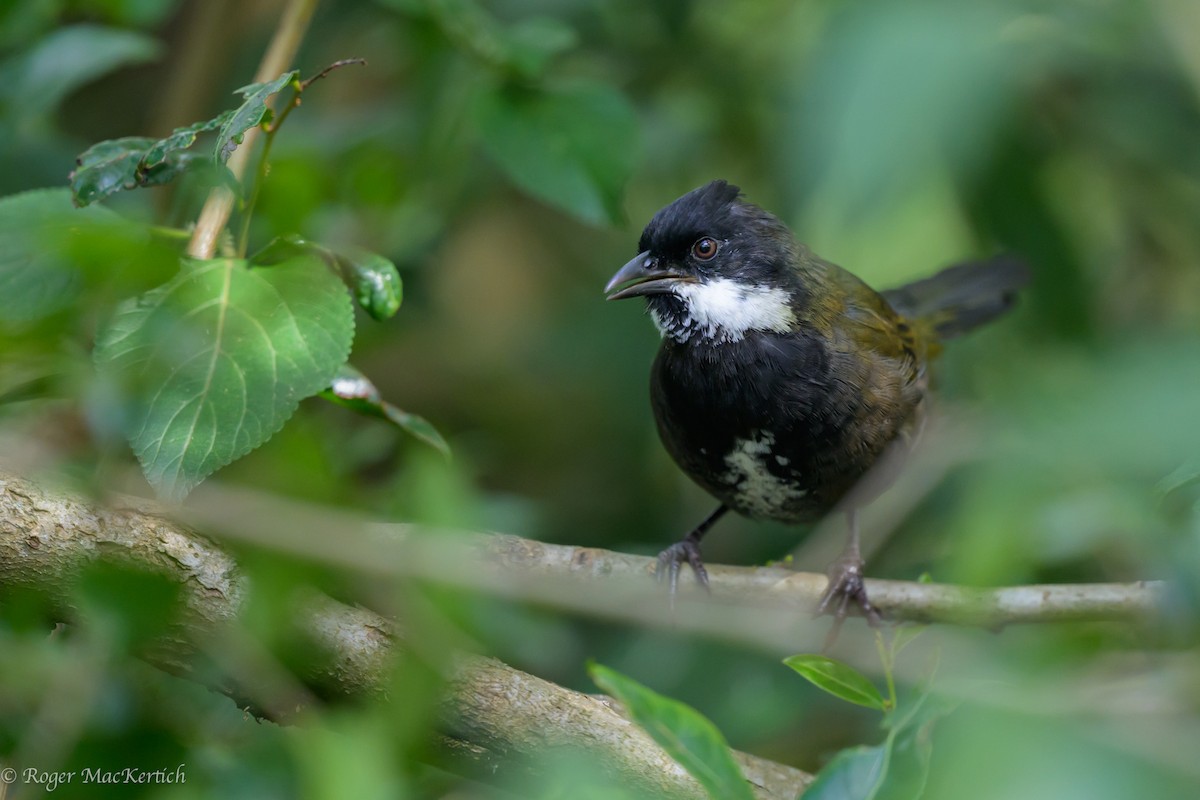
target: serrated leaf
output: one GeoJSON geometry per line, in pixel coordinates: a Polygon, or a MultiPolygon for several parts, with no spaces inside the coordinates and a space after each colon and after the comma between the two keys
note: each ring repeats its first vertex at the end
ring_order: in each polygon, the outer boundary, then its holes
{"type": "Polygon", "coordinates": [[[475,111],[485,150],[516,184],[535,195],[593,224],[620,221],[620,193],[634,166],[637,147],[637,127],[635,114],[623,95],[607,86],[587,84],[552,90],[511,87],[481,96],[475,111]]]}
{"type": "Polygon", "coordinates": [[[819,688],[839,698],[855,704],[879,710],[886,710],[886,704],[880,692],[869,679],[848,665],[820,655],[810,654],[802,654],[784,658],[784,663],[819,688]]]}
{"type": "Polygon", "coordinates": [[[602,690],[616,698],[625,706],[630,715],[664,750],[699,782],[714,800],[753,800],[754,794],[732,755],[728,745],[716,726],[695,710],[680,702],[663,696],[611,669],[595,663],[589,665],[589,675],[602,690]]]}
{"type": "Polygon", "coordinates": [[[450,456],[450,448],[444,439],[432,425],[422,417],[402,410],[382,399],[380,392],[368,378],[349,364],[344,364],[332,381],[330,387],[321,393],[323,398],[362,414],[386,420],[437,449],[446,456],[450,456]]]}
{"type": "Polygon", "coordinates": [[[74,248],[86,245],[90,237],[104,234],[125,223],[114,213],[103,208],[74,209],[67,189],[32,191],[0,199],[0,322],[29,322],[62,308],[74,298],[79,286],[78,274],[72,254],[74,248]]]}
{"type": "Polygon", "coordinates": [[[127,396],[126,433],[150,483],[167,499],[179,500],[206,476],[264,443],[292,415],[301,400],[326,388],[348,356],[354,329],[352,305],[338,278],[317,258],[301,257],[268,269],[248,269],[244,260],[226,259],[191,262],[172,281],[122,305],[98,339],[94,358],[99,370],[122,386],[127,396]]]}
{"type": "Polygon", "coordinates": [[[52,112],[66,96],[87,83],[123,66],[143,63],[159,58],[163,47],[152,38],[137,32],[89,24],[78,24],[53,31],[42,38],[26,53],[6,63],[0,73],[0,95],[24,118],[32,118],[52,112]]]}
{"type": "Polygon", "coordinates": [[[335,253],[337,262],[353,291],[356,301],[376,320],[385,320],[395,315],[400,306],[402,298],[402,284],[398,270],[391,261],[377,254],[358,248],[339,248],[335,253]]]}
{"type": "Polygon", "coordinates": [[[248,85],[236,90],[245,100],[221,125],[214,151],[214,159],[223,164],[240,143],[246,131],[261,124],[267,117],[270,110],[267,105],[268,99],[298,78],[298,71],[290,71],[271,81],[248,85]]]}

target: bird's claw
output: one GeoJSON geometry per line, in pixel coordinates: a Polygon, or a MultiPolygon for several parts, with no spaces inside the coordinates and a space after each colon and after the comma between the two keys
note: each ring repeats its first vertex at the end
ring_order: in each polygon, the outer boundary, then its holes
{"type": "Polygon", "coordinates": [[[689,564],[698,582],[706,591],[710,591],[707,571],[704,566],[700,551],[699,542],[693,538],[688,537],[663,550],[658,556],[655,573],[657,580],[661,581],[666,577],[669,585],[669,593],[673,601],[677,591],[679,572],[683,563],[689,564]]]}
{"type": "Polygon", "coordinates": [[[828,584],[817,605],[814,616],[820,616],[829,612],[834,618],[834,622],[826,641],[824,650],[828,650],[833,644],[850,609],[851,601],[856,605],[872,627],[878,626],[882,620],[878,610],[870,603],[866,590],[863,575],[864,562],[858,557],[846,557],[834,562],[828,570],[828,584]]]}

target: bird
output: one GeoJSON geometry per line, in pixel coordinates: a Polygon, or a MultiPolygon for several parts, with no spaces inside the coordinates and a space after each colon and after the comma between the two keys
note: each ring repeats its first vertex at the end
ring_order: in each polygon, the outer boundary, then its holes
{"type": "Polygon", "coordinates": [[[720,503],[714,512],[657,558],[656,575],[668,579],[673,600],[682,564],[689,564],[700,584],[709,587],[699,543],[712,526],[730,510],[750,518],[800,524],[814,522],[838,510],[846,515],[849,530],[843,553],[829,566],[827,586],[817,605],[817,613],[834,613],[839,627],[853,602],[874,624],[880,617],[866,593],[856,511],[888,487],[903,460],[919,439],[929,405],[930,367],[943,342],[993,320],[1011,308],[1030,275],[1023,261],[1006,255],[957,264],[922,280],[878,293],[858,277],[811,252],[777,216],[746,200],[738,186],[716,179],[676,199],[654,215],[641,234],[636,255],[614,274],[604,289],[608,300],[642,297],[662,340],[651,370],[650,401],[661,442],[680,469],[720,503]]]}

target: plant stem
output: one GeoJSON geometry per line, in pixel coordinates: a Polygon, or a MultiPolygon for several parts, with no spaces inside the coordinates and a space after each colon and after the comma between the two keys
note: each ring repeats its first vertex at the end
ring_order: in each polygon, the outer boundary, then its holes
{"type": "Polygon", "coordinates": [[[259,196],[261,188],[268,170],[268,159],[279,125],[287,115],[299,102],[300,90],[296,88],[294,96],[277,120],[268,127],[256,171],[250,196],[241,215],[241,226],[238,238],[237,249],[239,258],[244,258],[247,252],[251,217],[259,196]]]}
{"type": "Polygon", "coordinates": [[[876,629],[874,633],[876,647],[882,663],[888,694],[887,703],[889,711],[896,709],[896,693],[894,677],[894,652],[884,644],[884,638],[881,630],[876,629]]]}
{"type": "Polygon", "coordinates": [[[335,62],[308,79],[293,81],[293,94],[288,103],[270,124],[266,128],[266,136],[260,155],[250,196],[241,215],[241,228],[238,238],[238,256],[244,258],[247,253],[250,221],[259,196],[260,190],[268,170],[269,154],[279,128],[294,109],[300,105],[302,93],[313,83],[337,69],[352,64],[366,65],[366,60],[361,58],[349,58],[335,62]]]}
{"type": "Polygon", "coordinates": [[[172,240],[185,240],[190,239],[191,235],[189,231],[183,229],[166,226],[151,226],[149,230],[153,235],[172,240]]]}
{"type": "MultiPolygon", "coordinates": [[[[255,82],[266,82],[285,72],[293,60],[316,8],[317,0],[290,0],[270,45],[254,78],[255,82]]],[[[228,222],[236,197],[228,187],[218,186],[211,191],[202,210],[187,251],[191,257],[199,259],[212,258],[221,232],[228,222]]],[[[259,128],[252,128],[246,132],[241,144],[230,157],[227,166],[239,181],[245,175],[253,146],[258,138],[259,128]]]]}

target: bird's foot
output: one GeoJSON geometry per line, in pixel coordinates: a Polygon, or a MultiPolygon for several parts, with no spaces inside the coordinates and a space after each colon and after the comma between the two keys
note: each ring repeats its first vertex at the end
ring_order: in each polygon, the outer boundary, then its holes
{"type": "Polygon", "coordinates": [[[833,644],[850,609],[851,602],[856,605],[871,626],[878,626],[881,622],[881,617],[877,609],[870,603],[866,590],[863,575],[864,561],[856,554],[844,555],[832,564],[827,571],[828,584],[819,601],[814,616],[818,616],[828,613],[834,617],[834,623],[826,639],[824,650],[828,650],[833,644]]]}
{"type": "Polygon", "coordinates": [[[698,538],[690,535],[663,550],[658,556],[655,574],[659,582],[666,578],[669,585],[669,593],[673,601],[676,594],[679,574],[682,564],[689,564],[697,580],[706,591],[710,591],[708,577],[701,555],[698,538]]]}

